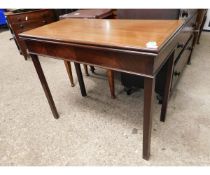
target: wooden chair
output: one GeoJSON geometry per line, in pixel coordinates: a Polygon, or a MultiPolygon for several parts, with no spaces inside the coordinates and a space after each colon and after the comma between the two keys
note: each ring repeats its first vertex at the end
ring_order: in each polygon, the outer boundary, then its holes
{"type": "MultiPolygon", "coordinates": [[[[70,13],[63,15],[60,16],[60,20],[70,18],[77,18],[92,19],[113,18],[114,15],[112,10],[102,9],[96,9],[92,10],[91,9],[87,10],[78,10],[71,13],[70,13]]],[[[111,70],[107,70],[107,74],[109,85],[111,96],[114,99],[116,96],[115,97],[114,79],[114,72],[111,70]]],[[[71,83],[72,88],[74,85],[73,76],[72,74],[71,63],[68,61],[64,61],[65,66],[71,83]]],[[[85,73],[88,77],[89,75],[88,70],[88,66],[84,64],[83,66],[84,66],[85,73]]],[[[93,74],[95,70],[94,66],[90,66],[90,69],[93,74]]]]}

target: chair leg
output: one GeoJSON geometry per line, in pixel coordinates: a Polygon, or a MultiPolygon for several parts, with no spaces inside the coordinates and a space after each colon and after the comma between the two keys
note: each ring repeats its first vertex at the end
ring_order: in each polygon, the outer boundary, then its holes
{"type": "Polygon", "coordinates": [[[64,62],[67,72],[71,85],[72,87],[76,86],[74,84],[72,72],[71,65],[70,61],[64,61],[64,62]]]}
{"type": "Polygon", "coordinates": [[[84,66],[83,64],[86,76],[89,76],[87,65],[84,64],[84,66]]]}
{"type": "Polygon", "coordinates": [[[75,69],[77,74],[78,80],[80,87],[80,89],[82,96],[87,96],[86,90],[83,78],[80,65],[79,63],[74,63],[75,65],[75,69]]]}
{"type": "Polygon", "coordinates": [[[90,69],[93,74],[95,70],[94,66],[90,66],[90,69]]]}
{"type": "Polygon", "coordinates": [[[107,70],[107,73],[109,85],[111,94],[111,98],[115,99],[116,98],[115,94],[114,79],[114,71],[110,70],[107,70]]]}

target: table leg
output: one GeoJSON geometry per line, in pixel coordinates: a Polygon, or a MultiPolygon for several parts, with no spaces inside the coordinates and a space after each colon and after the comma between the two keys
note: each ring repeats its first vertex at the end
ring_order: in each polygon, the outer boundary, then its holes
{"type": "Polygon", "coordinates": [[[70,61],[65,61],[64,59],[64,63],[67,71],[67,73],[72,87],[76,86],[74,84],[72,72],[71,65],[70,61]]]}
{"type": "Polygon", "coordinates": [[[79,63],[74,63],[75,65],[75,67],[78,79],[79,83],[82,96],[87,96],[85,86],[82,75],[81,68],[79,63]]]}
{"type": "Polygon", "coordinates": [[[84,64],[83,66],[85,71],[86,76],[89,76],[87,65],[84,64]]]}
{"type": "Polygon", "coordinates": [[[40,63],[37,55],[30,54],[32,55],[29,56],[31,56],[34,66],[36,70],[41,83],[46,96],[52,112],[55,119],[58,119],[59,118],[59,114],[58,113],[54,102],[49,88],[45,77],[40,63]]]}
{"type": "Polygon", "coordinates": [[[143,158],[147,160],[149,160],[150,154],[150,149],[151,137],[152,119],[152,109],[154,98],[154,92],[155,82],[155,78],[156,77],[152,78],[145,77],[144,80],[144,111],[143,128],[143,158]]]}
{"type": "Polygon", "coordinates": [[[107,70],[107,73],[109,85],[111,94],[111,98],[115,99],[116,98],[115,94],[114,79],[114,71],[110,70],[107,70]]]}
{"type": "Polygon", "coordinates": [[[173,73],[174,57],[174,52],[170,57],[166,64],[167,64],[167,69],[166,78],[165,82],[164,93],[163,97],[161,110],[160,121],[164,122],[165,120],[166,115],[167,111],[168,101],[170,93],[172,78],[173,73]]]}

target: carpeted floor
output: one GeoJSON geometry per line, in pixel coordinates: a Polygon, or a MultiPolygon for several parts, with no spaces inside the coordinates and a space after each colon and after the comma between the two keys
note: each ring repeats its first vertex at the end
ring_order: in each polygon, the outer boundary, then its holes
{"type": "Polygon", "coordinates": [[[23,57],[19,54],[14,42],[9,40],[11,36],[10,31],[2,31],[0,34],[0,165],[118,165],[210,165],[210,53],[210,33],[203,33],[201,39],[200,45],[197,45],[192,56],[192,65],[188,65],[179,83],[170,100],[168,111],[167,119],[165,123],[159,122],[160,106],[156,101],[154,108],[151,150],[151,158],[148,162],[142,159],[142,131],[143,89],[129,96],[126,95],[118,77],[116,80],[116,91],[117,99],[114,100],[110,98],[108,84],[104,70],[97,68],[96,74],[84,77],[88,95],[85,99],[80,94],[79,86],[74,72],[75,87],[71,88],[63,62],[58,60],[41,58],[41,63],[47,79],[58,110],[60,115],[60,119],[55,120],[52,115],[40,83],[31,60],[25,61],[23,57]]]}

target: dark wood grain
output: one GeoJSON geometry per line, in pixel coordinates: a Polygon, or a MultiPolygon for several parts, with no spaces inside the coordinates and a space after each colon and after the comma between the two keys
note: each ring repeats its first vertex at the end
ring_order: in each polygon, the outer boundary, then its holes
{"type": "Polygon", "coordinates": [[[155,79],[153,78],[149,78],[145,77],[144,80],[144,110],[143,127],[143,158],[147,160],[149,159],[150,155],[151,130],[152,126],[152,116],[154,95],[155,79]]]}
{"type": "MultiPolygon", "coordinates": [[[[20,35],[24,40],[30,54],[41,55],[58,59],[75,62],[75,67],[79,82],[82,95],[87,96],[86,91],[81,71],[80,64],[81,63],[93,66],[98,66],[109,70],[113,70],[143,76],[144,78],[145,89],[144,94],[144,110],[143,133],[143,158],[148,160],[150,156],[150,145],[152,121],[152,107],[154,95],[155,79],[158,72],[166,62],[178,43],[176,37],[182,27],[182,21],[177,20],[169,21],[156,20],[155,24],[152,20],[144,21],[138,20],[134,21],[122,20],[79,20],[66,20],[60,21],[48,26],[35,29],[20,35]],[[145,41],[149,41],[153,40],[157,41],[158,47],[157,49],[145,48],[145,41]],[[86,31],[84,35],[84,27],[86,31]]],[[[167,66],[167,70],[172,67],[167,66]]],[[[113,76],[113,73],[108,76],[113,76]]],[[[164,87],[169,88],[169,86],[164,87]]]]}
{"type": "Polygon", "coordinates": [[[49,88],[45,77],[40,63],[37,55],[30,54],[32,55],[29,56],[31,56],[34,66],[36,70],[41,83],[46,96],[52,112],[55,119],[58,119],[59,118],[59,114],[58,113],[53,99],[49,88]]]}
{"type": "Polygon", "coordinates": [[[118,19],[150,19],[148,20],[155,19],[159,19],[157,20],[164,19],[178,19],[180,12],[180,10],[178,9],[117,9],[117,10],[116,14],[118,19]]]}
{"type": "Polygon", "coordinates": [[[86,91],[86,90],[83,78],[80,65],[79,63],[74,63],[75,65],[75,67],[78,79],[79,83],[82,96],[87,96],[86,91]]]}
{"type": "MultiPolygon", "coordinates": [[[[57,59],[64,59],[68,61],[80,62],[89,65],[93,65],[104,68],[118,71],[127,72],[139,75],[148,76],[153,76],[154,67],[151,66],[152,65],[154,66],[154,61],[157,55],[157,54],[152,53],[138,52],[108,48],[106,48],[95,46],[88,46],[84,45],[72,44],[73,43],[68,44],[60,42],[48,42],[36,40],[28,40],[24,40],[30,53],[39,53],[40,55],[53,57],[57,59]]],[[[157,58],[165,62],[165,60],[160,57],[157,58]]]]}
{"type": "Polygon", "coordinates": [[[14,33],[14,39],[21,54],[24,56],[25,60],[27,60],[28,55],[25,44],[19,37],[18,34],[22,33],[22,32],[36,28],[56,21],[56,17],[53,10],[41,9],[43,10],[35,10],[27,12],[17,13],[9,12],[5,13],[7,20],[8,25],[12,33],[13,35],[14,33]]]}
{"type": "Polygon", "coordinates": [[[172,36],[176,33],[178,29],[182,26],[183,22],[182,20],[120,20],[112,19],[114,20],[100,19],[66,19],[50,24],[23,33],[20,35],[30,38],[42,39],[43,40],[60,41],[68,43],[75,43],[85,45],[93,45],[109,47],[114,47],[124,49],[142,51],[152,52],[157,53],[168,40],[172,36]],[[147,48],[146,45],[151,39],[156,42],[158,47],[155,49],[147,48]]]}

